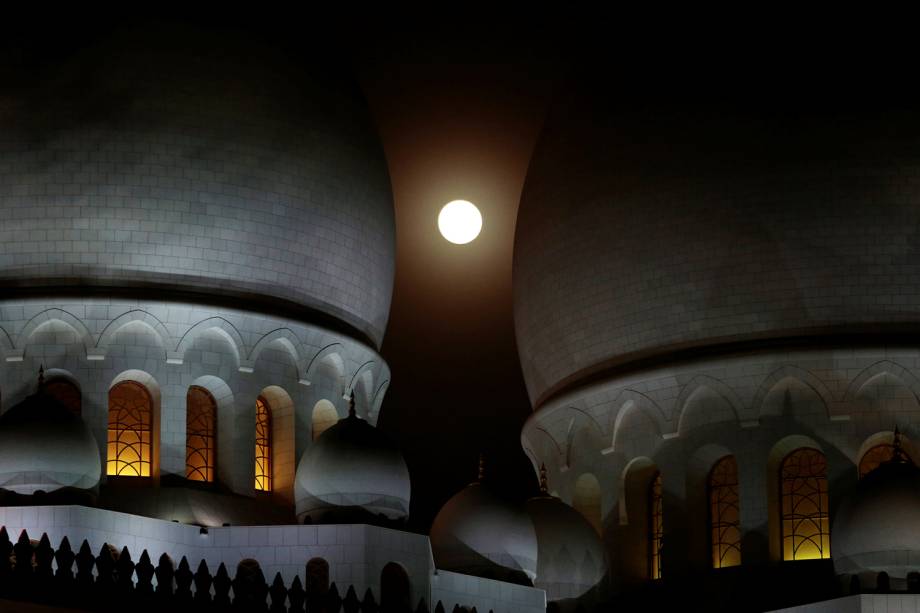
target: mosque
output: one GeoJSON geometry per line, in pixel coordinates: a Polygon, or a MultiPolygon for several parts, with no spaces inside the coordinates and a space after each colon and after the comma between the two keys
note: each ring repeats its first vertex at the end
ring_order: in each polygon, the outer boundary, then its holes
{"type": "Polygon", "coordinates": [[[573,86],[553,106],[531,163],[521,201],[514,250],[514,316],[522,366],[534,410],[520,437],[542,489],[519,508],[489,489],[482,475],[444,504],[427,536],[405,530],[412,487],[401,451],[375,426],[391,375],[380,348],[390,306],[394,271],[394,214],[386,161],[356,84],[248,41],[207,34],[133,32],[88,47],[11,85],[0,99],[0,522],[0,601],[12,593],[4,579],[51,563],[38,542],[86,544],[97,558],[97,578],[114,563],[130,585],[139,553],[216,569],[258,568],[268,582],[371,594],[383,610],[469,610],[517,613],[680,607],[702,610],[862,611],[897,599],[904,611],[920,606],[920,504],[920,354],[917,349],[920,206],[920,122],[909,112],[801,114],[658,110],[573,86]]]}

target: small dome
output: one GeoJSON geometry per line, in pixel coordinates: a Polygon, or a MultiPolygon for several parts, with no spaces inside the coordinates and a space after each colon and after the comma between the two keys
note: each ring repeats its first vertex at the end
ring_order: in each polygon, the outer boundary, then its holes
{"type": "Polygon", "coordinates": [[[400,520],[408,517],[410,500],[410,482],[408,468],[398,448],[379,430],[352,414],[325,431],[302,457],[296,470],[295,495],[297,516],[301,522],[309,517],[311,522],[337,521],[345,513],[369,513],[375,516],[383,515],[389,520],[400,520]]]}
{"type": "Polygon", "coordinates": [[[30,495],[40,492],[50,493],[65,489],[90,490],[97,487],[101,478],[101,464],[99,448],[95,439],[81,418],[70,411],[40,388],[38,392],[30,396],[0,416],[0,490],[21,495],[30,495]]]}
{"type": "Polygon", "coordinates": [[[603,547],[598,534],[580,512],[553,496],[543,495],[529,500],[525,506],[534,524],[538,548],[538,560],[535,586],[545,590],[549,601],[580,597],[600,582],[605,575],[606,567],[603,547]]]}
{"type": "Polygon", "coordinates": [[[836,573],[843,574],[877,573],[885,571],[892,579],[905,579],[908,573],[920,570],[920,536],[914,528],[920,521],[920,470],[908,461],[884,463],[861,479],[850,496],[841,504],[832,527],[832,555],[836,573]]]}
{"type": "Polygon", "coordinates": [[[433,523],[430,537],[436,566],[441,569],[482,577],[528,584],[535,579],[537,567],[537,540],[533,524],[524,509],[504,501],[479,483],[473,483],[451,498],[440,510],[433,523]]]}

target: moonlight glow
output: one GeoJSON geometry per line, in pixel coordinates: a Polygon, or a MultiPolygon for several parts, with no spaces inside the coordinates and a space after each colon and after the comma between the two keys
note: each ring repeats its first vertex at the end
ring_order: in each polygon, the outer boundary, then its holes
{"type": "Polygon", "coordinates": [[[447,204],[442,208],[438,217],[438,227],[445,239],[456,244],[465,244],[470,242],[478,236],[482,227],[482,217],[477,207],[470,202],[463,200],[455,200],[447,204]]]}

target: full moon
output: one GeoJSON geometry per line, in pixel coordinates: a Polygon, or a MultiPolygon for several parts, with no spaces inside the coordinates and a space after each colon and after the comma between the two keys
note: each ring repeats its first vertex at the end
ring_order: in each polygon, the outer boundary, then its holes
{"type": "Polygon", "coordinates": [[[445,205],[441,210],[438,219],[438,228],[445,239],[454,244],[466,244],[474,240],[480,233],[482,226],[482,217],[477,207],[469,201],[461,200],[454,200],[445,205]]]}

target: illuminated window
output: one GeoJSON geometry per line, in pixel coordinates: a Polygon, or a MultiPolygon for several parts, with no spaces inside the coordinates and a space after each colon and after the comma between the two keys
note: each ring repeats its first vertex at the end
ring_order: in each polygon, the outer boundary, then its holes
{"type": "Polygon", "coordinates": [[[191,386],[187,394],[187,458],[186,475],[187,479],[195,481],[212,482],[214,478],[215,458],[216,403],[212,395],[204,388],[197,386],[191,386]]]}
{"type": "Polygon", "coordinates": [[[256,402],[256,435],[255,458],[255,489],[262,491],[271,491],[272,487],[271,476],[271,418],[268,405],[264,398],[260,396],[256,402]]]}
{"type": "Polygon", "coordinates": [[[714,569],[740,565],[741,561],[741,538],[737,464],[734,457],[730,455],[722,458],[714,465],[710,473],[708,485],[710,517],[710,533],[712,552],[712,561],[714,569]]]}
{"type": "Polygon", "coordinates": [[[663,531],[662,508],[662,482],[660,473],[656,473],[650,484],[649,493],[649,507],[650,515],[649,519],[650,575],[652,579],[661,579],[661,552],[663,531]]]}
{"type": "Polygon", "coordinates": [[[112,387],[109,393],[109,417],[107,443],[107,475],[129,477],[151,477],[152,417],[152,400],[146,388],[140,384],[133,381],[124,381],[112,387]]]}
{"type": "Polygon", "coordinates": [[[894,455],[894,446],[886,443],[871,447],[862,457],[859,463],[859,477],[861,478],[873,471],[881,464],[892,460],[894,455]]]}
{"type": "Polygon", "coordinates": [[[44,392],[76,415],[81,415],[81,403],[82,405],[81,393],[76,384],[66,379],[58,377],[45,383],[44,392]]]}
{"type": "Polygon", "coordinates": [[[826,458],[820,451],[810,448],[801,448],[785,456],[781,466],[781,515],[783,556],[784,560],[798,560],[830,558],[830,536],[828,512],[828,487],[826,475],[826,458]]]}

